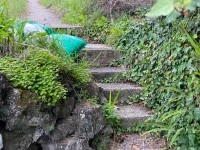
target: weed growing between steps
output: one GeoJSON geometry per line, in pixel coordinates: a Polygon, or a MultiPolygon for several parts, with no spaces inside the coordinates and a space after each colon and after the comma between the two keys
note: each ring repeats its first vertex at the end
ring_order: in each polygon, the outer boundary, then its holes
{"type": "Polygon", "coordinates": [[[104,113],[104,115],[108,124],[111,125],[114,130],[115,134],[121,129],[120,120],[119,116],[118,115],[115,111],[115,106],[116,104],[121,91],[122,90],[119,90],[114,98],[112,96],[112,91],[110,91],[108,102],[109,103],[105,103],[103,107],[104,113]]]}

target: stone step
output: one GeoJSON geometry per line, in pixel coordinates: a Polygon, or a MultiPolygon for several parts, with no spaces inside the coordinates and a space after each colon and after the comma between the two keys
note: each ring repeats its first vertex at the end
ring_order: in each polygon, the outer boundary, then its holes
{"type": "Polygon", "coordinates": [[[133,104],[131,105],[117,105],[115,111],[119,116],[120,117],[122,126],[128,127],[132,127],[135,123],[146,120],[147,119],[152,116],[153,116],[151,112],[149,111],[151,110],[149,110],[143,106],[137,104],[133,104]]]}
{"type": "Polygon", "coordinates": [[[111,77],[113,78],[120,75],[126,71],[126,69],[119,68],[113,67],[105,67],[101,68],[91,68],[90,71],[96,81],[97,80],[108,78],[112,78],[111,77]]]}
{"type": "Polygon", "coordinates": [[[111,47],[101,44],[88,44],[82,51],[80,55],[81,57],[86,59],[91,65],[93,67],[106,67],[110,65],[112,61],[120,57],[120,53],[116,50],[111,47]]]}
{"type": "Polygon", "coordinates": [[[118,98],[118,102],[121,103],[122,103],[128,100],[130,96],[131,96],[135,93],[142,91],[143,88],[137,85],[132,84],[128,83],[96,83],[96,84],[99,88],[100,92],[102,92],[104,96],[108,99],[109,99],[110,91],[112,91],[112,98],[114,99],[117,93],[121,90],[120,94],[118,98]]]}
{"type": "Polygon", "coordinates": [[[92,150],[89,146],[87,141],[84,138],[73,136],[72,137],[68,137],[58,142],[51,142],[53,143],[49,142],[48,144],[42,144],[42,149],[45,150],[92,150]]]}
{"type": "Polygon", "coordinates": [[[60,32],[58,31],[62,31],[64,33],[74,36],[81,36],[83,32],[83,27],[82,26],[74,25],[65,25],[67,24],[61,25],[57,25],[55,24],[50,27],[54,29],[54,30],[60,32]]]}
{"type": "Polygon", "coordinates": [[[64,29],[68,30],[66,29],[75,30],[81,30],[83,27],[82,26],[74,25],[58,24],[52,24],[51,27],[55,29],[64,29]]]}

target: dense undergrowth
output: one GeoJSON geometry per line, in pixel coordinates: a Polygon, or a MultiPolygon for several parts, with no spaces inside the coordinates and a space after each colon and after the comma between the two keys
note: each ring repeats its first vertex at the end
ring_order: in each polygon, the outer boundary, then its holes
{"type": "Polygon", "coordinates": [[[45,33],[36,33],[25,37],[23,33],[24,29],[23,29],[25,22],[21,22],[14,19],[9,19],[6,9],[5,5],[1,5],[0,22],[1,26],[0,31],[1,35],[0,36],[0,72],[4,72],[8,78],[10,82],[13,87],[18,88],[36,93],[39,97],[41,101],[50,106],[55,106],[57,102],[63,99],[67,99],[66,97],[67,91],[66,87],[62,83],[62,74],[64,78],[68,78],[74,81],[74,85],[83,86],[87,84],[90,80],[90,73],[86,69],[88,66],[86,62],[78,61],[80,60],[75,61],[76,58],[66,55],[63,49],[56,46],[54,41],[49,41],[45,33]]]}
{"type": "Polygon", "coordinates": [[[156,132],[166,137],[169,143],[169,148],[184,150],[198,150],[200,146],[200,77],[198,72],[199,64],[199,57],[192,47],[184,30],[186,30],[199,44],[200,36],[200,10],[198,9],[192,13],[187,18],[178,20],[169,24],[162,18],[154,20],[145,18],[144,14],[148,11],[144,9],[135,10],[134,17],[126,14],[111,20],[106,15],[102,15],[100,11],[91,9],[88,10],[89,14],[83,13],[87,19],[87,21],[84,25],[86,29],[86,33],[92,38],[100,42],[108,43],[117,47],[122,52],[123,56],[118,62],[126,66],[130,69],[124,76],[127,80],[141,84],[144,88],[144,92],[139,95],[132,97],[132,102],[141,101],[147,106],[155,109],[156,114],[154,118],[148,122],[146,127],[152,129],[148,132],[156,132]]]}

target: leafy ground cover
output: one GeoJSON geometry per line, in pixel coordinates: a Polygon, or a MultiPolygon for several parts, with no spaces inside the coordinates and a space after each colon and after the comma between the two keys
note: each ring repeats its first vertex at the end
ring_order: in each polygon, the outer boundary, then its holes
{"type": "Polygon", "coordinates": [[[188,32],[196,38],[199,33],[199,25],[197,22],[199,16],[192,16],[195,18],[182,21],[179,20],[172,25],[168,25],[160,21],[137,23],[131,25],[126,35],[121,40],[118,45],[124,54],[125,58],[121,61],[132,69],[124,76],[129,80],[140,83],[144,88],[144,93],[133,98],[133,100],[138,99],[142,101],[148,106],[157,110],[157,116],[155,120],[152,120],[151,127],[154,127],[154,132],[159,132],[166,136],[171,145],[173,145],[180,149],[199,148],[199,97],[200,93],[198,76],[195,74],[198,64],[198,60],[195,56],[195,52],[188,42],[186,37],[180,27],[184,24],[184,28],[188,29],[188,32]]]}

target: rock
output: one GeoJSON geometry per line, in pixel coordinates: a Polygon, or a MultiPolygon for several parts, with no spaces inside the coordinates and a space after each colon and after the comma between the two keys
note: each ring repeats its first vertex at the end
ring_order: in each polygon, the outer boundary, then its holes
{"type": "Polygon", "coordinates": [[[117,108],[119,109],[115,110],[116,114],[118,114],[118,115],[120,119],[121,125],[125,127],[131,127],[135,124],[139,122],[145,121],[147,119],[153,116],[151,111],[146,108],[146,107],[136,104],[131,104],[133,105],[118,105],[117,108]]]}
{"type": "Polygon", "coordinates": [[[46,144],[42,144],[42,146],[43,150],[92,150],[89,146],[86,140],[85,139],[81,139],[77,137],[69,137],[65,139],[64,139],[59,142],[46,144]]]}
{"type": "MultiPolygon", "coordinates": [[[[10,89],[8,92],[8,96],[6,100],[7,105],[5,105],[6,119],[7,123],[6,124],[6,129],[10,131],[13,130],[20,129],[23,127],[24,132],[28,131],[27,130],[27,129],[35,127],[40,128],[51,130],[55,124],[56,120],[56,116],[55,115],[50,112],[52,112],[51,108],[45,108],[39,101],[37,95],[28,91],[21,90],[15,89],[10,89]]],[[[44,131],[47,132],[49,131],[44,131]]]]}
{"type": "Polygon", "coordinates": [[[132,84],[128,83],[96,83],[99,88],[99,89],[104,95],[108,100],[110,96],[110,90],[111,92],[111,96],[112,94],[111,98],[114,99],[119,91],[120,91],[117,101],[117,103],[124,103],[128,101],[126,100],[128,100],[130,96],[134,95],[136,93],[141,92],[143,88],[137,85],[132,84]]]}
{"type": "Polygon", "coordinates": [[[48,107],[39,100],[37,94],[24,90],[16,89],[8,86],[6,76],[0,74],[0,83],[2,86],[0,90],[2,96],[2,90],[6,90],[5,96],[1,99],[0,116],[0,136],[3,136],[4,141],[0,140],[0,146],[4,146],[3,148],[7,150],[33,150],[37,149],[60,150],[64,149],[67,150],[89,150],[91,149],[88,144],[89,140],[97,134],[104,128],[105,124],[102,107],[99,105],[93,105],[86,102],[79,104],[75,105],[76,101],[72,94],[68,94],[69,99],[65,101],[61,101],[56,107],[48,107]]]}
{"type": "Polygon", "coordinates": [[[105,126],[103,130],[101,130],[99,134],[108,135],[112,135],[114,133],[113,129],[110,125],[106,125],[108,126],[105,126]]]}
{"type": "Polygon", "coordinates": [[[93,81],[89,83],[85,89],[86,90],[87,90],[90,95],[90,97],[98,97],[99,99],[99,103],[106,103],[107,102],[107,98],[103,95],[104,94],[100,92],[99,88],[95,82],[93,81]]]}
{"type": "Polygon", "coordinates": [[[56,124],[56,129],[57,129],[61,132],[62,132],[63,137],[66,137],[73,134],[75,132],[77,124],[76,118],[72,116],[71,116],[67,118],[63,120],[62,120],[56,124]]]}
{"type": "Polygon", "coordinates": [[[3,139],[1,133],[0,135],[0,149],[4,148],[3,147],[3,139]]]}
{"type": "Polygon", "coordinates": [[[74,135],[78,137],[81,137],[87,141],[88,141],[92,138],[104,128],[105,124],[102,107],[99,105],[92,105],[86,102],[83,103],[79,104],[78,104],[72,113],[72,116],[69,117],[61,120],[57,121],[57,123],[54,130],[53,130],[48,134],[47,134],[38,140],[38,143],[43,144],[51,143],[55,143],[69,136],[74,135]]]}
{"type": "Polygon", "coordinates": [[[56,121],[56,114],[52,113],[53,112],[52,108],[47,108],[42,105],[43,104],[39,102],[37,95],[33,93],[27,91],[10,88],[7,92],[7,97],[6,97],[4,106],[0,108],[1,115],[1,119],[6,122],[5,130],[6,128],[6,130],[4,134],[5,135],[4,148],[7,150],[11,150],[15,149],[26,150],[29,146],[32,143],[37,141],[39,137],[40,137],[44,134],[47,133],[53,129],[55,125],[56,121]]]}
{"type": "Polygon", "coordinates": [[[105,149],[105,150],[109,149],[110,144],[112,140],[113,134],[114,132],[111,126],[109,125],[108,125],[96,135],[95,134],[94,138],[92,138],[89,142],[90,147],[91,147],[96,150],[97,149],[105,149]]]}
{"type": "Polygon", "coordinates": [[[0,72],[0,107],[3,107],[3,103],[5,102],[3,102],[6,96],[7,92],[6,92],[9,86],[8,84],[8,80],[6,76],[4,76],[6,75],[0,72]]]}
{"type": "Polygon", "coordinates": [[[10,131],[5,132],[4,135],[4,149],[7,150],[27,150],[27,149],[29,146],[33,141],[32,135],[33,131],[34,130],[28,131],[28,129],[26,133],[20,133],[19,129],[18,131],[16,130],[17,131],[8,132],[10,131]]]}
{"type": "Polygon", "coordinates": [[[0,72],[0,89],[7,89],[8,87],[8,80],[5,74],[4,74],[0,72]]]}
{"type": "Polygon", "coordinates": [[[105,124],[105,122],[102,107],[99,105],[92,105],[88,103],[82,103],[78,105],[77,105],[74,111],[73,110],[73,114],[75,117],[77,122],[77,126],[75,134],[79,136],[81,136],[87,140],[91,139],[92,138],[104,128],[105,124]]]}
{"type": "Polygon", "coordinates": [[[45,137],[39,140],[38,142],[41,143],[55,142],[59,141],[64,138],[68,136],[73,134],[75,132],[77,125],[76,118],[71,116],[67,118],[62,120],[58,121],[54,130],[53,130],[45,137]]]}
{"type": "Polygon", "coordinates": [[[104,79],[114,78],[118,76],[118,77],[123,75],[121,74],[123,73],[127,70],[126,69],[114,67],[104,67],[102,68],[91,68],[90,71],[93,76],[95,80],[96,81],[104,79]]]}
{"type": "Polygon", "coordinates": [[[59,103],[57,107],[59,108],[58,115],[58,117],[59,119],[68,118],[66,117],[70,116],[71,113],[75,106],[75,98],[73,97],[68,97],[67,100],[63,100],[59,103]]]}
{"type": "Polygon", "coordinates": [[[66,149],[75,148],[80,148],[80,143],[86,142],[86,143],[103,129],[105,125],[105,121],[104,120],[102,107],[99,105],[92,105],[86,102],[83,102],[85,103],[78,104],[72,113],[72,116],[70,116],[64,119],[58,120],[56,124],[55,129],[53,130],[48,134],[42,136],[37,142],[42,145],[43,145],[44,149],[48,149],[48,148],[53,150],[56,149],[63,149],[60,147],[65,147],[66,149]],[[69,139],[65,139],[67,137],[72,136],[81,137],[81,140],[78,141],[78,143],[73,143],[75,142],[71,138],[69,139]],[[69,144],[71,146],[66,146],[69,144]],[[72,146],[75,145],[75,147],[72,146]]]}

